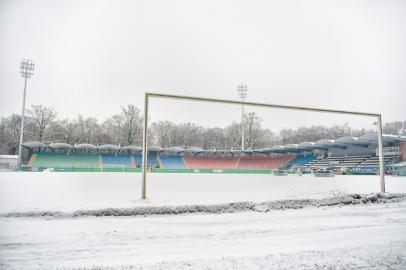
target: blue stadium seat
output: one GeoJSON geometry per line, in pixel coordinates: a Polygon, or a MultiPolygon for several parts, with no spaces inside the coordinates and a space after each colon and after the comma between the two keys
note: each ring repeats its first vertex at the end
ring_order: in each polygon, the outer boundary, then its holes
{"type": "Polygon", "coordinates": [[[302,166],[306,164],[315,159],[317,157],[311,154],[312,155],[305,155],[307,156],[299,155],[294,158],[294,159],[289,162],[289,164],[293,165],[302,166]]]}
{"type": "Polygon", "coordinates": [[[184,169],[185,167],[184,161],[183,160],[181,156],[177,155],[164,155],[159,157],[163,166],[168,169],[184,169]]]}
{"type": "Polygon", "coordinates": [[[128,167],[132,167],[131,160],[131,156],[129,155],[107,155],[103,154],[102,157],[102,166],[105,167],[116,167],[121,166],[128,167]]]}
{"type": "MultiPolygon", "coordinates": [[[[148,162],[147,160],[148,165],[150,165],[154,166],[158,164],[157,158],[157,154],[153,152],[149,152],[151,153],[148,153],[147,158],[148,162]]],[[[142,164],[142,154],[137,154],[134,156],[136,163],[137,167],[140,167],[142,164]]]]}

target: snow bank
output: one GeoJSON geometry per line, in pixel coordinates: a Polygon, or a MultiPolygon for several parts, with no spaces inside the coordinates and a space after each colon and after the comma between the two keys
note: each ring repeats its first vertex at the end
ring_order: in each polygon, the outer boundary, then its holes
{"type": "Polygon", "coordinates": [[[321,199],[308,199],[286,200],[267,201],[258,203],[252,202],[237,202],[220,204],[206,205],[163,206],[154,206],[123,208],[109,208],[93,210],[80,210],[69,213],[68,212],[50,211],[12,212],[0,215],[0,217],[71,217],[94,216],[98,217],[105,216],[138,216],[161,215],[176,215],[181,214],[204,213],[213,214],[232,213],[246,211],[266,212],[274,210],[297,209],[301,209],[307,207],[325,207],[374,203],[392,203],[406,200],[406,193],[373,193],[369,194],[350,194],[337,196],[321,199]]]}

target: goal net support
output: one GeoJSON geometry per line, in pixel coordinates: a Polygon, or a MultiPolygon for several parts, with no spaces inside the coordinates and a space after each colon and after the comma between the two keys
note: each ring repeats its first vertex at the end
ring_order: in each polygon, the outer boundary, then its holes
{"type": "Polygon", "coordinates": [[[148,107],[150,98],[158,98],[190,101],[194,101],[210,103],[245,105],[257,107],[303,111],[317,112],[322,113],[329,113],[350,115],[359,116],[375,117],[377,121],[378,133],[378,142],[380,177],[380,188],[381,192],[385,192],[384,162],[383,155],[382,119],[381,114],[341,110],[293,106],[252,102],[233,100],[198,97],[190,96],[176,95],[157,93],[150,93],[146,92],[144,96],[144,108],[143,131],[142,169],[142,190],[141,199],[147,199],[147,160],[148,151],[147,147],[148,129],[148,107]]]}

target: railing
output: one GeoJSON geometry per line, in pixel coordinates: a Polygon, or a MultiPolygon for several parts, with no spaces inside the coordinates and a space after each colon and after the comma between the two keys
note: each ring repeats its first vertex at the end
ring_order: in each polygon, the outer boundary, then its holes
{"type": "MultiPolygon", "coordinates": [[[[396,155],[400,154],[400,150],[399,146],[396,146],[392,147],[384,147],[383,149],[383,153],[384,157],[386,155],[396,155]]],[[[379,156],[379,151],[377,147],[376,151],[376,155],[379,156]]]]}

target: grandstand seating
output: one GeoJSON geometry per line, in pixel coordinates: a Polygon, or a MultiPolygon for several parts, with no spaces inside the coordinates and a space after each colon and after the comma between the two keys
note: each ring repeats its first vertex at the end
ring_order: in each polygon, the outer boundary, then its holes
{"type": "Polygon", "coordinates": [[[57,153],[36,153],[35,156],[33,155],[30,162],[32,165],[32,167],[41,168],[52,168],[56,167],[63,168],[73,168],[71,167],[80,168],[95,168],[100,167],[100,158],[98,155],[88,154],[77,154],[57,153]]]}
{"type": "MultiPolygon", "coordinates": [[[[140,167],[142,163],[142,155],[139,154],[134,156],[129,155],[97,154],[69,153],[71,154],[63,153],[33,153],[28,164],[32,167],[41,168],[99,168],[103,167],[106,168],[125,167],[129,168],[137,166],[140,167]]],[[[156,154],[150,154],[148,157],[148,164],[154,166],[158,165],[157,156],[156,154]]]]}
{"type": "MultiPolygon", "coordinates": [[[[331,157],[320,159],[314,160],[307,163],[307,166],[312,169],[321,169],[331,167],[339,169],[367,168],[379,168],[379,156],[363,155],[359,156],[351,156],[335,157],[331,157]]],[[[398,156],[394,155],[384,156],[384,163],[387,164],[390,162],[397,160],[398,156]]],[[[357,169],[359,170],[351,170],[354,172],[373,171],[373,169],[363,170],[357,169]]]]}
{"type": "Polygon", "coordinates": [[[306,164],[309,168],[314,169],[321,169],[330,168],[330,167],[347,169],[350,168],[355,167],[371,157],[370,155],[361,155],[359,156],[353,156],[333,157],[329,157],[320,159],[316,159],[306,164]]]}
{"type": "MultiPolygon", "coordinates": [[[[358,167],[379,167],[379,156],[373,156],[359,164],[358,167]]],[[[384,158],[384,163],[387,164],[393,161],[393,162],[397,162],[399,156],[397,155],[385,155],[384,158]]]]}
{"type": "MultiPolygon", "coordinates": [[[[357,174],[375,174],[380,171],[379,170],[379,156],[372,156],[351,169],[352,173],[357,174]]],[[[390,164],[391,164],[395,163],[399,161],[399,156],[397,155],[384,155],[384,163],[385,167],[390,164]]]]}
{"type": "Polygon", "coordinates": [[[136,165],[136,167],[141,167],[142,165],[142,155],[140,154],[136,154],[134,157],[136,165]]]}
{"type": "MultiPolygon", "coordinates": [[[[285,169],[299,167],[307,170],[332,168],[343,172],[351,170],[354,173],[368,173],[375,172],[379,165],[379,157],[372,155],[367,155],[332,157],[318,159],[312,154],[304,156],[300,155],[295,156],[288,154],[268,157],[264,156],[243,156],[239,157],[225,156],[201,156],[187,155],[183,157],[179,155],[159,155],[155,152],[150,152],[148,156],[148,165],[156,167],[160,167],[168,169],[184,169],[186,168],[195,169],[274,169],[281,168],[285,169]]],[[[75,153],[34,152],[28,163],[29,167],[38,168],[113,168],[119,167],[128,168],[141,167],[142,163],[142,155],[116,154],[75,153]]],[[[384,162],[386,166],[399,161],[399,155],[384,155],[384,162]]]]}
{"type": "Polygon", "coordinates": [[[158,161],[157,159],[158,155],[154,152],[150,152],[149,154],[148,152],[147,158],[147,162],[149,165],[156,166],[158,165],[158,161]]]}
{"type": "Polygon", "coordinates": [[[187,168],[194,169],[201,169],[205,168],[210,169],[236,169],[237,167],[238,158],[236,157],[216,157],[196,156],[185,156],[184,159],[187,168]]]}
{"type": "Polygon", "coordinates": [[[105,154],[101,156],[102,160],[102,167],[106,168],[123,167],[133,167],[132,158],[130,155],[105,155],[105,154]]]}
{"type": "MultiPolygon", "coordinates": [[[[152,152],[147,154],[147,163],[148,165],[156,167],[158,165],[157,154],[152,152]]],[[[133,157],[135,158],[135,162],[137,167],[141,167],[142,165],[142,154],[137,154],[133,157]]]]}
{"type": "Polygon", "coordinates": [[[238,169],[274,169],[278,168],[283,164],[290,160],[294,156],[290,155],[283,155],[285,156],[264,157],[256,156],[258,157],[250,157],[246,156],[244,157],[240,157],[239,163],[238,165],[238,169]]]}
{"type": "Polygon", "coordinates": [[[33,162],[34,164],[37,157],[37,154],[32,154],[28,162],[28,165],[29,167],[33,167],[33,162]]]}
{"type": "Polygon", "coordinates": [[[160,157],[160,162],[161,160],[162,167],[169,169],[183,169],[185,168],[185,164],[181,156],[177,155],[163,155],[161,156],[160,157]]]}
{"type": "Polygon", "coordinates": [[[302,166],[316,159],[316,156],[312,154],[308,154],[310,155],[298,155],[293,159],[288,162],[290,166],[291,165],[298,166],[302,166]]]}
{"type": "MultiPolygon", "coordinates": [[[[198,169],[275,169],[293,157],[290,155],[286,156],[266,157],[256,156],[258,157],[236,157],[186,156],[183,158],[177,155],[163,155],[159,157],[154,153],[148,154],[148,164],[157,167],[160,165],[164,168],[173,169],[181,169],[185,168],[198,169]]],[[[68,155],[67,153],[37,153],[31,156],[30,163],[32,167],[51,168],[98,168],[102,167],[107,168],[125,167],[129,168],[135,166],[140,167],[142,164],[142,154],[137,154],[133,156],[129,155],[99,154],[82,154],[72,153],[68,155]]]]}

